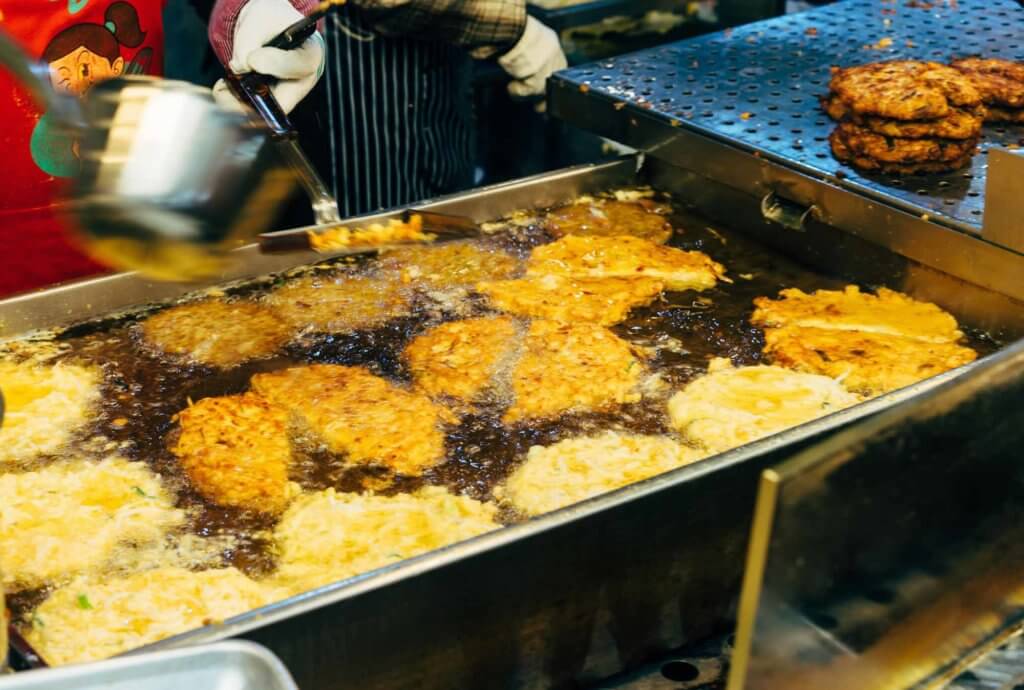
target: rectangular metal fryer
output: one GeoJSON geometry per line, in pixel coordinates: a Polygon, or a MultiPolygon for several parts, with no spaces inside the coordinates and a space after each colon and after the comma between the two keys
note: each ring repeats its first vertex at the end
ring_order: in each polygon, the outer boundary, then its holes
{"type": "Polygon", "coordinates": [[[904,0],[844,0],[825,7],[760,22],[564,71],[552,78],[550,104],[552,112],[568,122],[698,172],[748,193],[774,194],[804,210],[813,206],[820,220],[874,242],[900,242],[902,252],[963,279],[1024,298],[1024,283],[1007,276],[994,277],[988,264],[989,248],[962,241],[982,234],[988,151],[993,148],[1018,148],[1024,141],[1024,125],[986,125],[980,151],[969,169],[947,174],[899,177],[861,173],[834,160],[827,139],[835,124],[821,110],[817,100],[828,91],[831,67],[894,59],[946,60],[971,54],[1024,60],[1024,8],[1013,0],[962,0],[912,4],[904,0]],[[927,237],[943,237],[937,248],[922,243],[927,237]],[[935,233],[935,225],[955,232],[935,233]]]}
{"type": "MultiPolygon", "coordinates": [[[[812,440],[957,376],[951,373],[679,470],[548,515],[158,643],[156,649],[242,636],[265,644],[283,660],[301,688],[552,688],[604,678],[689,642],[727,629],[733,619],[757,478],[761,470],[812,440]]],[[[571,169],[438,200],[423,207],[489,220],[519,209],[558,204],[581,194],[646,183],[672,193],[677,205],[716,200],[732,214],[732,226],[828,274],[870,284],[885,284],[944,306],[965,323],[997,331],[1008,341],[1024,332],[1024,307],[1000,294],[963,283],[882,247],[873,247],[819,223],[798,235],[761,218],[757,200],[699,175],[653,160],[629,158],[615,163],[571,169]]],[[[123,274],[0,303],[0,320],[5,334],[58,325],[180,295],[195,287],[154,284],[123,274]]],[[[254,276],[318,258],[314,255],[262,257],[249,247],[238,254],[244,261],[226,280],[254,276]]],[[[1020,275],[1024,265],[1019,255],[1000,251],[1001,269],[1020,275]]]]}

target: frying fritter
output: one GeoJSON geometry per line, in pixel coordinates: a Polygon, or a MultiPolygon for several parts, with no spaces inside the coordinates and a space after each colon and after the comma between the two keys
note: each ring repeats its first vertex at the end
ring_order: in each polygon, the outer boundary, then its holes
{"type": "Polygon", "coordinates": [[[234,568],[217,569],[195,572],[180,568],[162,568],[110,579],[78,579],[55,591],[35,610],[26,638],[50,665],[60,665],[99,660],[193,629],[219,622],[286,597],[285,593],[253,581],[234,568]]]}
{"type": "Polygon", "coordinates": [[[950,342],[931,342],[887,334],[814,328],[785,327],[766,329],[764,354],[776,365],[800,371],[825,375],[842,381],[846,388],[859,394],[874,396],[904,387],[975,360],[977,355],[973,350],[950,342]]]}
{"type": "Polygon", "coordinates": [[[436,287],[445,287],[474,284],[481,281],[499,280],[513,277],[520,270],[520,261],[514,257],[497,249],[489,249],[472,242],[448,242],[433,246],[403,247],[381,253],[380,264],[385,271],[398,271],[402,282],[427,284],[436,287]]]}
{"type": "Polygon", "coordinates": [[[855,155],[851,150],[837,131],[833,131],[829,136],[829,140],[833,153],[838,160],[852,165],[862,170],[900,175],[910,175],[940,173],[958,170],[970,164],[974,154],[973,150],[959,158],[946,162],[928,162],[901,164],[881,162],[870,157],[855,155]]]}
{"type": "Polygon", "coordinates": [[[71,437],[89,421],[97,410],[100,397],[101,372],[97,368],[63,363],[52,364],[29,360],[19,362],[0,360],[0,389],[3,393],[5,406],[3,422],[0,426],[0,467],[9,463],[20,463],[41,455],[52,454],[67,444],[71,437]]]}
{"type": "Polygon", "coordinates": [[[524,514],[531,516],[549,512],[692,463],[704,457],[705,453],[682,445],[669,438],[657,436],[645,436],[607,431],[595,436],[568,439],[547,447],[537,446],[530,448],[526,460],[495,493],[499,498],[508,501],[524,514]]]}
{"type": "Polygon", "coordinates": [[[874,294],[861,292],[858,286],[848,285],[841,291],[819,290],[809,295],[794,287],[780,291],[778,301],[762,296],[754,300],[756,308],[751,317],[751,323],[764,327],[778,327],[791,326],[894,335],[934,343],[954,343],[963,336],[954,317],[933,304],[915,300],[906,295],[882,287],[874,294]]]}
{"type": "Polygon", "coordinates": [[[1018,62],[997,58],[985,58],[973,57],[954,60],[952,66],[967,75],[980,92],[985,103],[1006,108],[1024,108],[1024,62],[1018,62]]]}
{"type": "Polygon", "coordinates": [[[442,324],[415,338],[406,348],[404,356],[417,387],[432,398],[453,399],[463,402],[472,402],[489,386],[503,364],[507,362],[517,347],[517,326],[509,317],[482,317],[442,324]]]}
{"type": "Polygon", "coordinates": [[[914,139],[886,137],[849,122],[841,122],[835,130],[855,156],[869,158],[882,163],[909,164],[929,162],[937,162],[946,163],[970,154],[978,144],[978,137],[961,140],[939,139],[914,139]]]}
{"type": "Polygon", "coordinates": [[[347,275],[318,275],[305,277],[289,282],[267,295],[265,302],[294,329],[323,332],[343,332],[377,327],[394,318],[407,315],[411,312],[411,293],[395,279],[347,275]]]}
{"type": "Polygon", "coordinates": [[[228,368],[250,360],[269,356],[281,348],[290,338],[293,330],[267,306],[246,302],[227,302],[216,299],[169,308],[146,319],[141,328],[145,340],[160,351],[173,355],[182,356],[197,362],[223,368],[228,368]]]}
{"type": "Polygon", "coordinates": [[[288,471],[292,456],[288,432],[289,413],[251,392],[239,395],[205,398],[181,411],[176,417],[181,431],[171,450],[200,494],[213,503],[263,513],[276,514],[283,510],[294,491],[289,486],[288,471]]]}
{"type": "Polygon", "coordinates": [[[547,275],[514,280],[479,283],[474,288],[486,297],[493,308],[516,315],[562,321],[597,323],[603,325],[613,325],[626,319],[633,308],[650,304],[664,291],[664,284],[658,280],[646,278],[613,278],[591,279],[547,275]]]}
{"type": "Polygon", "coordinates": [[[665,216],[667,208],[649,200],[629,201],[596,199],[582,201],[552,210],[547,217],[547,227],[557,236],[573,235],[582,236],[617,236],[628,235],[646,239],[660,244],[667,242],[673,233],[673,228],[665,216]]]}
{"type": "Polygon", "coordinates": [[[914,120],[935,119],[948,116],[952,107],[974,107],[981,104],[981,95],[969,78],[957,70],[939,63],[907,60],[879,62],[845,68],[834,68],[830,88],[851,111],[863,115],[871,115],[900,120],[914,120]]]}
{"type": "Polygon", "coordinates": [[[162,541],[168,532],[184,523],[185,512],[174,507],[174,496],[145,464],[112,457],[98,462],[86,462],[77,459],[30,472],[0,475],[0,582],[6,589],[42,586],[69,577],[98,571],[121,552],[150,546],[162,541]]]}
{"type": "Polygon", "coordinates": [[[512,373],[513,402],[502,419],[507,423],[555,417],[564,412],[601,411],[641,399],[637,389],[645,370],[643,362],[638,358],[629,344],[604,327],[592,324],[570,324],[538,319],[531,324],[523,344],[523,354],[512,373]]]}
{"type": "Polygon", "coordinates": [[[822,107],[830,117],[838,121],[849,121],[872,132],[889,137],[918,139],[918,138],[972,139],[980,135],[985,113],[983,108],[964,109],[960,108],[952,108],[948,115],[940,119],[911,121],[898,120],[856,114],[837,97],[833,96],[822,100],[822,107]]]}
{"type": "Polygon", "coordinates": [[[662,281],[667,289],[677,291],[710,289],[724,276],[724,267],[701,252],[665,247],[645,239],[627,236],[609,236],[595,237],[568,235],[552,243],[535,248],[531,253],[527,265],[527,276],[560,275],[576,278],[629,278],[646,277],[662,281]]]}
{"type": "Polygon", "coordinates": [[[336,493],[333,489],[303,496],[296,500],[284,515],[275,531],[279,568],[273,580],[289,591],[299,593],[348,578],[494,530],[500,526],[495,520],[496,507],[466,497],[453,495],[441,487],[427,487],[415,493],[386,497],[367,494],[336,493]]]}
{"type": "Polygon", "coordinates": [[[254,391],[272,402],[295,412],[312,431],[324,441],[332,452],[344,454],[350,462],[357,464],[382,464],[401,474],[415,475],[441,461],[445,453],[442,422],[453,421],[450,414],[423,394],[406,391],[362,368],[333,365],[312,365],[253,376],[251,384],[254,391]]]}
{"type": "Polygon", "coordinates": [[[830,377],[791,371],[781,367],[762,365],[734,368],[728,359],[717,358],[711,361],[707,374],[693,381],[669,400],[668,407],[673,426],[689,440],[714,453],[728,450],[856,404],[860,399],[830,377]]]}

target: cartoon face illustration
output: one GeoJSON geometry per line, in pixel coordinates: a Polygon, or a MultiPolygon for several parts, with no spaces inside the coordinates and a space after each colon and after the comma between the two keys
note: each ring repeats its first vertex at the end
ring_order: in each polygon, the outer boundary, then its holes
{"type": "Polygon", "coordinates": [[[52,84],[58,89],[79,96],[83,95],[97,82],[118,76],[124,71],[124,60],[119,56],[112,62],[107,58],[92,52],[87,47],[80,47],[67,55],[50,63],[50,76],[52,84]]]}
{"type": "MultiPolygon", "coordinates": [[[[86,93],[95,83],[121,75],[126,69],[125,61],[121,54],[123,47],[134,48],[142,44],[146,34],[141,30],[137,12],[129,3],[119,0],[108,6],[104,16],[104,24],[92,23],[75,24],[62,31],[53,38],[43,52],[42,59],[49,64],[51,81],[56,88],[80,96],[86,93]]],[[[145,49],[140,54],[145,53],[152,52],[145,49]]]]}

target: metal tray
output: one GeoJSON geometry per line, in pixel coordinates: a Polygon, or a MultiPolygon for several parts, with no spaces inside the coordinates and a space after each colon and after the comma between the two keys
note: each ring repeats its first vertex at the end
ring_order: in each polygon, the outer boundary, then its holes
{"type": "Polygon", "coordinates": [[[558,8],[547,8],[528,2],[529,13],[554,30],[561,31],[570,28],[592,24],[609,17],[622,15],[629,16],[637,16],[653,10],[671,11],[680,9],[681,3],[676,0],[595,0],[558,8]]]}
{"type": "MultiPolygon", "coordinates": [[[[538,518],[160,642],[152,648],[168,648],[238,636],[256,640],[279,655],[304,690],[341,687],[438,689],[465,688],[554,688],[597,681],[731,626],[758,477],[764,468],[820,437],[958,376],[960,369],[702,462],[538,518]]],[[[674,201],[730,216],[732,226],[824,273],[871,284],[884,284],[945,306],[966,324],[999,332],[1006,341],[1024,333],[1024,306],[996,292],[976,287],[900,255],[901,241],[895,236],[887,247],[875,246],[817,222],[799,234],[762,219],[757,199],[701,175],[649,159],[631,157],[612,163],[574,168],[433,201],[423,207],[488,220],[524,208],[553,205],[586,193],[645,183],[673,194],[674,201]]],[[[11,334],[100,316],[146,302],[172,298],[196,287],[149,283],[132,274],[89,281],[0,303],[0,333],[11,334]]],[[[319,258],[315,255],[266,257],[251,247],[239,251],[240,264],[224,280],[260,275],[319,258]]],[[[991,259],[1001,275],[1022,275],[1024,256],[998,251],[991,259]]]]}
{"type": "Polygon", "coordinates": [[[1024,8],[1012,0],[965,0],[930,3],[930,9],[881,0],[845,0],[826,7],[772,19],[560,72],[552,81],[551,108],[556,115],[576,125],[695,170],[705,167],[694,159],[713,144],[722,163],[722,182],[732,178],[734,186],[750,191],[754,182],[766,193],[772,190],[804,207],[819,205],[824,192],[813,183],[827,183],[835,199],[839,190],[857,198],[857,217],[851,218],[827,208],[823,220],[854,233],[879,224],[891,208],[929,224],[938,224],[977,236],[982,230],[988,151],[993,148],[1018,148],[1024,140],[1024,126],[986,126],[980,152],[970,168],[954,173],[903,177],[859,173],[833,159],[826,139],[835,125],[820,109],[817,99],[827,91],[831,66],[908,58],[944,61],[957,56],[976,54],[1024,60],[1024,41],[1020,40],[1024,8]],[[864,197],[878,203],[865,207],[864,197]]]}
{"type": "Polygon", "coordinates": [[[247,642],[233,641],[181,650],[173,650],[132,656],[65,668],[27,672],[0,678],[0,690],[180,690],[185,687],[191,690],[299,690],[280,660],[261,646],[247,642]]]}

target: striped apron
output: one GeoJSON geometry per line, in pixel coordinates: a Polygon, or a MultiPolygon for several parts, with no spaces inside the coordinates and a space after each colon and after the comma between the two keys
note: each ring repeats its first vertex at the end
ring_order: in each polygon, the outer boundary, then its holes
{"type": "Polygon", "coordinates": [[[357,7],[343,6],[326,21],[325,107],[318,112],[325,155],[318,156],[325,180],[335,192],[343,218],[397,206],[472,187],[475,147],[471,98],[472,60],[462,49],[436,41],[419,40],[414,37],[386,37],[371,31],[357,7]]]}

